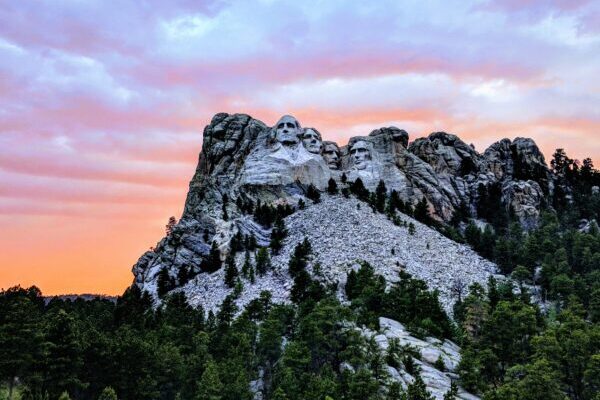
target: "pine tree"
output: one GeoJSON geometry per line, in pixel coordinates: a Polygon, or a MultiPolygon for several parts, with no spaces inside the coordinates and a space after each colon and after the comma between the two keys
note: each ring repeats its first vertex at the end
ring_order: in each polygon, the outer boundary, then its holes
{"type": "Polygon", "coordinates": [[[408,232],[410,235],[414,235],[416,231],[415,225],[414,225],[411,221],[408,226],[408,232]]]}
{"type": "Polygon", "coordinates": [[[172,290],[174,286],[172,277],[171,277],[169,272],[166,266],[163,266],[160,270],[158,275],[157,282],[157,293],[159,297],[163,296],[171,290],[172,290]]]}
{"type": "Polygon", "coordinates": [[[284,240],[287,235],[287,232],[283,218],[278,217],[273,228],[271,232],[271,237],[270,246],[274,254],[278,254],[282,246],[284,240]]]}
{"type": "Polygon", "coordinates": [[[347,174],[346,176],[345,172],[343,172],[341,178],[341,182],[344,184],[348,183],[347,182],[347,174]]]}
{"type": "Polygon", "coordinates": [[[242,276],[247,279],[248,279],[250,270],[252,266],[250,258],[250,254],[249,251],[246,251],[245,253],[244,262],[242,268],[242,276]]]}
{"type": "Polygon", "coordinates": [[[458,398],[458,386],[455,381],[452,381],[451,384],[450,389],[444,395],[443,400],[457,400],[458,398]]]}
{"type": "Polygon", "coordinates": [[[271,261],[269,255],[268,249],[265,247],[260,247],[257,253],[255,258],[256,262],[256,270],[259,275],[262,276],[271,268],[271,261]]]}
{"type": "Polygon", "coordinates": [[[415,374],[415,379],[413,383],[408,386],[407,391],[407,400],[435,400],[427,390],[426,386],[421,377],[419,373],[415,374]]]}
{"type": "Polygon", "coordinates": [[[173,216],[171,216],[168,221],[168,222],[165,227],[165,232],[167,236],[171,234],[173,230],[177,223],[177,221],[175,217],[173,216]]]}
{"type": "Polygon", "coordinates": [[[303,199],[299,199],[298,204],[298,209],[302,210],[305,209],[306,205],[306,204],[303,199]]]}
{"type": "Polygon", "coordinates": [[[351,192],[359,198],[360,200],[367,201],[369,197],[369,192],[365,187],[361,179],[357,178],[354,182],[351,183],[350,188],[351,192]]]}
{"type": "Polygon", "coordinates": [[[117,400],[117,395],[115,391],[112,387],[108,386],[102,390],[102,391],[99,397],[98,396],[98,400],[117,400]]]}
{"type": "Polygon", "coordinates": [[[320,193],[312,183],[308,187],[306,194],[306,197],[310,199],[315,203],[319,203],[320,201],[320,193]]]}
{"type": "Polygon", "coordinates": [[[225,277],[224,277],[226,285],[232,289],[235,285],[236,279],[238,276],[238,272],[233,255],[229,253],[225,261],[226,266],[225,273],[225,277]]]}
{"type": "Polygon", "coordinates": [[[73,393],[85,387],[79,376],[84,364],[83,359],[83,350],[81,341],[77,328],[75,319],[65,311],[61,309],[50,319],[46,337],[48,347],[46,375],[46,385],[51,396],[58,396],[63,392],[67,391],[73,393]]]}
{"type": "Polygon", "coordinates": [[[18,378],[22,380],[30,378],[35,361],[41,358],[42,346],[41,311],[43,305],[43,299],[39,290],[35,286],[25,290],[19,286],[0,291],[0,382],[6,382],[8,389],[8,400],[13,398],[15,384],[18,378]]]}
{"type": "Polygon", "coordinates": [[[212,273],[220,269],[222,265],[221,257],[221,253],[215,240],[214,242],[213,240],[210,251],[207,257],[203,261],[201,265],[201,269],[206,272],[212,273]]]}
{"type": "Polygon", "coordinates": [[[331,178],[330,178],[328,182],[328,186],[327,190],[329,194],[333,195],[338,193],[338,188],[335,179],[331,178]]]}
{"type": "Polygon", "coordinates": [[[255,270],[253,266],[250,266],[249,273],[249,279],[252,284],[256,283],[255,282],[255,270]]]}
{"type": "Polygon", "coordinates": [[[417,204],[414,211],[414,217],[416,220],[425,224],[431,224],[432,220],[429,214],[429,207],[426,199],[423,197],[417,204]]]}
{"type": "Polygon", "coordinates": [[[376,188],[375,197],[375,206],[378,212],[383,213],[385,209],[386,202],[387,196],[387,189],[383,180],[380,180],[376,188]]]}
{"type": "Polygon", "coordinates": [[[396,381],[395,381],[390,384],[390,385],[386,398],[386,400],[406,400],[406,395],[402,389],[402,387],[400,383],[396,381]]]}
{"type": "Polygon", "coordinates": [[[225,193],[222,197],[222,218],[224,221],[228,221],[229,217],[227,209],[228,199],[228,197],[225,193]]]}
{"type": "Polygon", "coordinates": [[[278,387],[274,392],[272,398],[274,400],[288,400],[288,398],[285,393],[281,387],[278,387]]]}
{"type": "Polygon", "coordinates": [[[179,270],[177,275],[177,279],[179,286],[183,286],[184,285],[189,281],[190,277],[190,272],[186,266],[182,265],[179,270]]]}
{"type": "Polygon", "coordinates": [[[205,369],[198,384],[198,390],[196,398],[198,400],[222,400],[223,385],[220,379],[217,365],[213,361],[209,361],[207,364],[205,369]]]}

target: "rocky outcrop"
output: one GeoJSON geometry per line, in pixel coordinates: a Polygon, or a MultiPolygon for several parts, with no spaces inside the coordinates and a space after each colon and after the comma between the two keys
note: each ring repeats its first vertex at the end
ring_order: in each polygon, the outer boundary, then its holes
{"type": "MultiPolygon", "coordinates": [[[[312,248],[309,270],[318,264],[322,266],[320,279],[327,284],[337,285],[339,296],[343,299],[343,290],[348,272],[360,267],[359,261],[367,261],[389,284],[398,280],[398,271],[402,270],[426,282],[430,289],[438,289],[440,303],[450,314],[457,295],[451,289],[456,285],[467,287],[476,282],[483,285],[495,272],[495,265],[479,256],[467,246],[453,242],[436,231],[403,214],[397,215],[408,224],[412,223],[415,228],[412,236],[406,226],[397,226],[384,215],[375,212],[363,202],[356,199],[347,199],[340,195],[330,196],[324,194],[320,202],[297,211],[284,219],[288,234],[278,255],[272,255],[272,269],[253,284],[247,279],[243,279],[244,292],[237,301],[240,309],[264,290],[271,291],[274,302],[288,302],[292,281],[288,273],[288,263],[296,245],[308,238],[312,248]]],[[[201,305],[207,310],[215,310],[232,290],[224,284],[225,271],[222,269],[211,274],[201,273],[183,288],[192,305],[201,305]]],[[[236,265],[240,271],[244,261],[244,253],[236,255],[236,265]]]]}
{"type": "MultiPolygon", "coordinates": [[[[202,150],[196,171],[191,181],[184,211],[179,223],[152,250],[145,253],[133,268],[135,283],[146,290],[156,293],[159,270],[167,270],[174,287],[181,287],[185,282],[180,275],[197,276],[213,245],[219,248],[223,257],[229,252],[231,238],[237,235],[254,236],[259,245],[268,245],[271,231],[257,223],[243,208],[243,204],[281,204],[297,210],[300,201],[310,204],[306,196],[309,188],[324,191],[331,178],[341,187],[343,175],[350,182],[360,178],[368,189],[374,190],[382,180],[388,191],[396,191],[405,203],[414,205],[424,198],[433,217],[442,222],[450,221],[457,207],[468,205],[475,219],[480,188],[495,185],[501,188],[502,205],[513,210],[526,229],[536,226],[544,196],[553,188],[543,156],[533,141],[521,138],[496,142],[481,155],[453,134],[437,132],[409,144],[408,132],[394,127],[376,129],[366,136],[352,137],[344,147],[322,139],[321,134],[316,128],[302,128],[300,122],[291,116],[283,116],[272,128],[246,114],[216,114],[204,131],[202,150]]],[[[292,215],[289,223],[297,223],[294,215],[302,215],[311,224],[296,228],[314,240],[317,250],[322,242],[333,252],[329,258],[324,251],[318,255],[334,271],[341,264],[340,275],[349,267],[359,248],[362,257],[382,266],[384,275],[392,277],[397,268],[402,267],[424,279],[444,295],[449,280],[458,275],[468,280],[486,279],[493,268],[484,263],[465,247],[425,233],[428,228],[417,228],[417,237],[435,247],[444,242],[445,249],[438,249],[439,254],[458,254],[452,260],[453,266],[436,259],[431,252],[416,243],[407,243],[406,235],[387,219],[367,213],[353,223],[355,201],[339,196],[323,202],[329,209],[318,206],[309,207],[319,215],[314,221],[305,212],[292,215]],[[396,247],[396,257],[378,257],[391,249],[382,249],[372,238],[384,238],[388,245],[396,247]],[[349,248],[340,248],[340,237],[344,236],[349,248]],[[469,277],[469,267],[477,277],[469,277]],[[348,232],[353,232],[354,237],[345,237],[348,232]],[[456,253],[447,251],[456,247],[456,253]]],[[[206,286],[216,273],[200,275],[186,286],[194,300],[208,293],[197,294],[192,288],[206,286]]],[[[279,286],[282,277],[275,277],[272,286],[279,286]]],[[[282,258],[281,266],[288,262],[282,258]]]]}
{"type": "MultiPolygon", "coordinates": [[[[412,349],[414,353],[418,353],[418,357],[413,357],[413,361],[418,371],[413,373],[419,373],[425,384],[429,393],[436,399],[442,400],[444,396],[449,390],[452,381],[458,378],[456,370],[460,361],[460,347],[448,340],[442,341],[432,337],[421,339],[415,337],[400,323],[391,319],[381,317],[379,321],[380,331],[375,332],[365,328],[361,329],[363,335],[369,338],[374,338],[382,351],[386,352],[392,340],[397,341],[399,346],[412,349]],[[443,370],[437,369],[438,359],[443,363],[443,370]]],[[[397,368],[386,364],[386,369],[391,380],[399,382],[405,391],[415,378],[400,364],[397,368]]],[[[466,400],[475,400],[480,399],[459,387],[458,398],[466,400]]]]}

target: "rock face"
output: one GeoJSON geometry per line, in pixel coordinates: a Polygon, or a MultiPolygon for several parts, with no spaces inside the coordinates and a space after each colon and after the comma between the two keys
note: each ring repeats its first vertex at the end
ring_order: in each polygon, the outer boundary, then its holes
{"type": "MultiPolygon", "coordinates": [[[[414,363],[420,369],[419,373],[425,384],[429,393],[436,399],[442,400],[450,388],[452,380],[457,378],[456,370],[460,361],[460,347],[448,340],[442,341],[432,337],[421,339],[415,337],[399,322],[386,318],[379,318],[380,330],[376,332],[362,328],[362,335],[375,339],[381,350],[387,350],[391,340],[397,340],[399,345],[403,347],[407,346],[414,349],[421,356],[417,358],[413,357],[414,363]],[[444,363],[444,370],[436,369],[435,364],[440,359],[444,363]]],[[[402,366],[394,367],[387,365],[387,370],[390,377],[401,384],[405,390],[415,380],[414,376],[407,372],[402,366]]],[[[466,400],[475,400],[480,399],[459,387],[458,398],[466,400]]]]}
{"type": "Polygon", "coordinates": [[[366,136],[352,137],[344,147],[323,139],[316,128],[304,128],[293,116],[284,116],[272,127],[245,114],[216,114],[205,130],[198,165],[190,184],[184,211],[179,223],[152,250],[145,253],[133,267],[136,285],[154,294],[157,290],[159,272],[166,270],[172,283],[170,289],[183,287],[193,303],[215,308],[230,290],[223,285],[223,271],[202,274],[201,265],[214,245],[220,250],[222,259],[230,252],[230,240],[237,235],[254,236],[259,246],[268,245],[272,231],[257,223],[244,207],[247,203],[257,204],[284,205],[296,211],[285,220],[289,233],[280,255],[273,258],[274,271],[246,289],[248,296],[263,289],[273,290],[275,299],[287,300],[289,279],[285,271],[289,254],[295,244],[307,236],[313,245],[316,260],[324,266],[332,282],[341,280],[359,258],[370,262],[392,281],[400,267],[427,281],[431,287],[439,289],[445,306],[449,309],[452,301],[449,290],[452,280],[461,279],[466,284],[485,281],[495,268],[467,248],[444,238],[436,232],[399,213],[398,218],[416,225],[415,235],[407,235],[407,229],[394,224],[382,214],[373,213],[366,204],[340,196],[324,196],[322,203],[314,205],[307,198],[308,189],[324,191],[332,178],[341,188],[343,176],[350,182],[360,178],[367,189],[374,191],[380,181],[384,182],[388,192],[394,190],[405,203],[414,205],[424,198],[433,217],[441,222],[449,221],[458,207],[467,206],[475,219],[481,186],[500,185],[503,206],[511,209],[527,229],[537,225],[542,198],[553,189],[543,155],[531,139],[500,140],[481,154],[454,135],[439,131],[409,144],[408,132],[394,127],[376,129],[366,136]],[[298,212],[300,201],[310,205],[298,212]],[[189,282],[181,276],[196,277],[189,282]]]}
{"type": "MultiPolygon", "coordinates": [[[[323,282],[338,285],[341,296],[346,277],[350,270],[359,268],[359,260],[368,262],[390,283],[397,280],[399,269],[425,280],[430,288],[439,290],[439,299],[445,310],[452,313],[452,306],[456,299],[451,289],[456,283],[466,287],[475,282],[485,285],[488,279],[495,271],[495,265],[477,255],[467,246],[451,241],[436,231],[402,214],[398,214],[402,220],[415,225],[415,232],[411,236],[407,227],[394,225],[385,215],[375,212],[365,203],[355,199],[346,199],[341,195],[330,196],[323,194],[321,202],[297,211],[284,220],[288,233],[280,253],[272,257],[272,269],[253,284],[244,278],[244,292],[238,301],[240,308],[266,290],[270,291],[275,302],[288,302],[292,280],[288,273],[288,263],[295,247],[307,237],[312,247],[312,254],[309,265],[309,270],[319,263],[322,267],[320,272],[323,282]]],[[[207,310],[215,310],[232,290],[224,284],[225,271],[222,269],[211,274],[202,273],[183,287],[191,304],[201,305],[207,310]]],[[[241,270],[245,254],[239,253],[236,258],[237,268],[241,270]]]]}

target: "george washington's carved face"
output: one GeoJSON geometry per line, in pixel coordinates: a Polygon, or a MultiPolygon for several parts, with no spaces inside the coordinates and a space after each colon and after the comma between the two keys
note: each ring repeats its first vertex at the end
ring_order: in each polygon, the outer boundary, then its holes
{"type": "Polygon", "coordinates": [[[366,142],[362,140],[359,140],[351,147],[350,152],[352,161],[354,166],[358,169],[365,169],[371,159],[371,156],[369,148],[366,142]]]}
{"type": "Polygon", "coordinates": [[[294,145],[299,143],[299,138],[302,133],[299,122],[293,117],[288,115],[284,115],[286,116],[281,117],[275,126],[275,137],[277,141],[284,145],[294,145]]]}
{"type": "Polygon", "coordinates": [[[322,146],[322,142],[320,134],[314,129],[309,128],[304,131],[302,136],[302,140],[305,148],[311,153],[316,154],[320,154],[322,146]]]}

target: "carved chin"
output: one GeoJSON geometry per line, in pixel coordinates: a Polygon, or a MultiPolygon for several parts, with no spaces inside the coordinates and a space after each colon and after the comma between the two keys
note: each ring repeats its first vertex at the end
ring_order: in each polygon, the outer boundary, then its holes
{"type": "Polygon", "coordinates": [[[321,149],[322,148],[318,145],[312,145],[308,144],[310,145],[306,145],[306,148],[308,152],[315,154],[319,154],[321,149]]]}
{"type": "Polygon", "coordinates": [[[328,162],[328,166],[330,169],[337,170],[339,168],[337,164],[338,163],[331,161],[333,162],[328,162]]]}
{"type": "Polygon", "coordinates": [[[277,138],[279,142],[285,145],[294,145],[299,143],[299,139],[294,135],[281,135],[277,137],[277,138]]]}
{"type": "Polygon", "coordinates": [[[356,169],[361,170],[365,169],[367,166],[367,162],[365,161],[355,161],[354,166],[356,169]]]}

